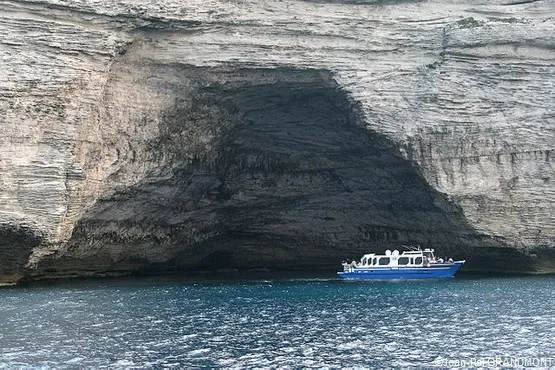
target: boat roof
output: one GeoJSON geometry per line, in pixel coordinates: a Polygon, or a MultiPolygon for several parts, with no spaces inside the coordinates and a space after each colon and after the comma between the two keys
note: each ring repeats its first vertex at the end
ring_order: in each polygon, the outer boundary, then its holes
{"type": "Polygon", "coordinates": [[[412,255],[416,256],[420,256],[425,252],[434,252],[434,249],[428,248],[427,248],[423,250],[421,249],[415,250],[403,251],[400,254],[398,250],[386,250],[384,254],[378,254],[374,253],[364,254],[361,259],[366,258],[366,259],[376,257],[381,257],[402,256],[408,256],[412,255]]]}

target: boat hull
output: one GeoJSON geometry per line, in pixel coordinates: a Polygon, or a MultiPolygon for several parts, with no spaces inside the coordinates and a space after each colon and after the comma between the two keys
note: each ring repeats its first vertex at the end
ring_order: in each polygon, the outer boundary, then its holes
{"type": "Polygon", "coordinates": [[[341,278],[351,280],[374,280],[419,279],[435,279],[452,278],[455,274],[462,266],[465,262],[454,262],[454,263],[431,266],[403,268],[405,267],[393,268],[386,267],[382,268],[357,268],[350,272],[339,272],[337,273],[341,278]]]}

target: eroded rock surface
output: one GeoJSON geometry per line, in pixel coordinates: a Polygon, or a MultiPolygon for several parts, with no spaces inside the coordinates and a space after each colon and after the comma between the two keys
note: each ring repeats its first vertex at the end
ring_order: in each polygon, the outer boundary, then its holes
{"type": "Polygon", "coordinates": [[[555,189],[553,178],[555,99],[555,6],[552,2],[404,1],[389,2],[289,1],[156,1],[0,1],[0,186],[0,274],[7,280],[30,276],[238,268],[336,268],[341,259],[375,249],[394,248],[403,243],[417,243],[469,260],[469,267],[481,270],[555,272],[555,189]]]}

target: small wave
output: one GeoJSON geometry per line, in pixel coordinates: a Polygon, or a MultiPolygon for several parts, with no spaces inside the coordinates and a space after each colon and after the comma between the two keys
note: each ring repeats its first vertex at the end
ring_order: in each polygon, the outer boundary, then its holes
{"type": "Polygon", "coordinates": [[[189,352],[189,355],[192,356],[197,356],[208,353],[212,350],[208,348],[203,348],[201,349],[193,350],[189,352]]]}

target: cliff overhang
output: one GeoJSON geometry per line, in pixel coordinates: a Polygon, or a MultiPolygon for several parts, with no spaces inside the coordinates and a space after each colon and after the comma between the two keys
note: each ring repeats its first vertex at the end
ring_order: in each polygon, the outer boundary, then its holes
{"type": "Polygon", "coordinates": [[[294,1],[265,8],[252,1],[261,14],[253,15],[239,4],[180,5],[168,0],[155,9],[145,2],[130,8],[120,2],[68,6],[53,0],[43,3],[0,1],[6,8],[0,15],[0,28],[4,29],[0,52],[8,67],[0,75],[4,88],[0,96],[2,132],[0,231],[0,274],[6,282],[31,277],[234,269],[336,269],[341,260],[374,250],[394,249],[403,244],[419,244],[468,261],[467,269],[537,273],[554,272],[553,167],[554,132],[552,123],[553,27],[544,14],[550,4],[490,4],[492,17],[463,2],[453,9],[430,2],[338,3],[294,1]],[[286,17],[290,12],[307,17],[300,21],[286,17]],[[525,12],[515,19],[513,6],[525,12]]]}

